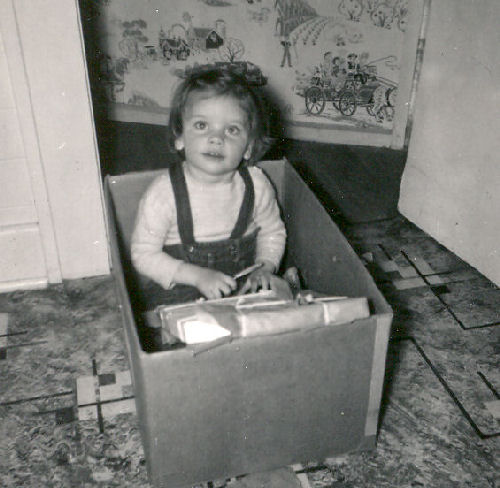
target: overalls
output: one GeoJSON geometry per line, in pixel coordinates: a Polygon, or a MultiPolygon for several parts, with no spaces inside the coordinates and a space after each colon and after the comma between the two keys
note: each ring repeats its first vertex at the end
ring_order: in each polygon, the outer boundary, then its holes
{"type": "MultiPolygon", "coordinates": [[[[183,169],[181,164],[173,164],[170,168],[170,174],[177,210],[177,220],[181,243],[162,247],[163,251],[175,258],[199,266],[217,270],[229,275],[233,275],[254,263],[256,251],[256,238],[258,229],[248,235],[244,236],[252,217],[254,206],[254,188],[252,180],[247,167],[240,167],[239,173],[243,179],[245,186],[245,191],[238,218],[229,238],[212,242],[205,242],[199,243],[194,240],[193,229],[193,220],[190,202],[183,169]]],[[[144,293],[145,309],[150,311],[158,305],[181,303],[198,299],[202,296],[197,288],[189,285],[179,284],[168,290],[151,281],[145,287],[144,293]]]]}

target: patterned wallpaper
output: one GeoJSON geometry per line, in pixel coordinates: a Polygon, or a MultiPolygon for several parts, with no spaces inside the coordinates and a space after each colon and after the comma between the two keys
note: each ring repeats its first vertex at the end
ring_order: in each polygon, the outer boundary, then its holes
{"type": "Polygon", "coordinates": [[[173,86],[188,72],[203,64],[230,64],[244,75],[251,84],[263,87],[275,97],[286,120],[297,126],[344,128],[360,131],[391,133],[402,63],[402,49],[413,0],[81,0],[85,19],[94,21],[94,41],[98,47],[92,56],[100,87],[108,101],[151,108],[167,109],[173,86]]]}

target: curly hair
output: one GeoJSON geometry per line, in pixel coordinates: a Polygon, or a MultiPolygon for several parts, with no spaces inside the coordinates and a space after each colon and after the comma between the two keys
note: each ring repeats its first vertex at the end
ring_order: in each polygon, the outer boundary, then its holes
{"type": "Polygon", "coordinates": [[[272,144],[272,140],[269,136],[269,122],[263,99],[248,84],[244,78],[228,66],[219,67],[211,65],[198,67],[190,72],[177,87],[173,95],[170,111],[167,137],[170,149],[176,153],[175,140],[183,134],[183,115],[191,93],[205,93],[209,96],[230,96],[239,102],[240,106],[248,116],[249,137],[253,144],[252,154],[246,164],[252,164],[259,161],[272,144]]]}

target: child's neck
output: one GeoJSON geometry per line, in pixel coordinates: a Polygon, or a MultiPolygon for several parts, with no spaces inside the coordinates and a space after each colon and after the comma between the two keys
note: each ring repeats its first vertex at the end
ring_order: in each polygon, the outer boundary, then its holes
{"type": "Polygon", "coordinates": [[[225,173],[216,175],[208,174],[204,172],[199,170],[188,163],[184,161],[184,169],[185,173],[189,175],[189,177],[197,182],[207,184],[220,184],[231,183],[235,175],[238,171],[238,169],[225,173]]]}

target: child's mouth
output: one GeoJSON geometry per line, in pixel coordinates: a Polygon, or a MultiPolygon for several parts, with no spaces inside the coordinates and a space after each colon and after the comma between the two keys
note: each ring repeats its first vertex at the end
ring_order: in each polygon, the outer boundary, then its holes
{"type": "Polygon", "coordinates": [[[223,159],[224,157],[224,155],[220,153],[216,152],[207,152],[203,154],[206,157],[216,159],[223,159]]]}

